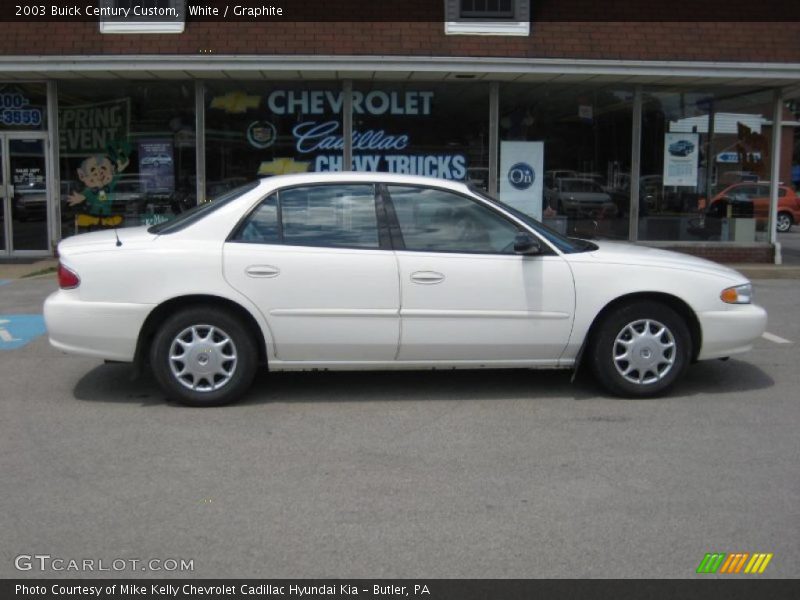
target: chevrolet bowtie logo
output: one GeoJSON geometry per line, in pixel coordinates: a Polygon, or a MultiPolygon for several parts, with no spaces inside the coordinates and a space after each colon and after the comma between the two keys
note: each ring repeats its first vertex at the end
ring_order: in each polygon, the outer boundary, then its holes
{"type": "Polygon", "coordinates": [[[724,553],[707,553],[698,567],[696,572],[700,574],[711,574],[715,573],[728,574],[760,574],[764,572],[767,566],[773,557],[773,553],[732,553],[728,554],[724,553]]]}
{"type": "Polygon", "coordinates": [[[240,91],[237,91],[213,98],[210,107],[213,108],[223,109],[225,112],[234,114],[239,113],[243,113],[250,109],[258,108],[260,101],[260,96],[252,96],[240,91]]]}
{"type": "Polygon", "coordinates": [[[265,161],[260,164],[257,175],[279,175],[295,173],[303,173],[307,172],[311,162],[296,161],[291,158],[277,158],[271,161],[265,161]]]}

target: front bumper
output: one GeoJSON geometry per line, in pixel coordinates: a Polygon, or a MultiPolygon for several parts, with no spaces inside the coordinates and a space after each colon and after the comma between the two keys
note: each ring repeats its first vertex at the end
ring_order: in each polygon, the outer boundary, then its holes
{"type": "Polygon", "coordinates": [[[743,353],[752,349],[753,343],[766,331],[767,313],[762,307],[752,304],[746,305],[731,305],[731,309],[720,311],[710,311],[698,313],[698,318],[702,333],[702,345],[698,360],[721,358],[743,353]]]}
{"type": "Polygon", "coordinates": [[[44,318],[51,345],[64,352],[103,359],[129,362],[133,361],[139,333],[146,318],[156,305],[148,304],[115,303],[103,302],[88,302],[80,299],[77,290],[59,290],[48,297],[44,305],[44,318]]]}

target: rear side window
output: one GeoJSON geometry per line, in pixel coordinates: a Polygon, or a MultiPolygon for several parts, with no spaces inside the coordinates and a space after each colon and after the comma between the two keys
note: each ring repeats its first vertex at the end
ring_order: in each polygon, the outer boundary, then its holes
{"type": "Polygon", "coordinates": [[[337,185],[317,185],[283,189],[267,198],[244,220],[231,237],[231,241],[247,243],[276,244],[323,247],[362,248],[379,248],[379,231],[375,200],[375,187],[371,184],[341,184],[337,185]]]}
{"type": "Polygon", "coordinates": [[[239,227],[232,237],[232,241],[248,243],[273,244],[280,243],[280,235],[278,219],[277,195],[273,194],[260,203],[256,209],[251,213],[239,227]]]}
{"type": "Polygon", "coordinates": [[[283,243],[290,245],[333,247],[379,248],[378,222],[375,203],[375,190],[373,185],[353,184],[351,185],[322,185],[292,188],[279,191],[279,197],[282,225],[283,243]]]}

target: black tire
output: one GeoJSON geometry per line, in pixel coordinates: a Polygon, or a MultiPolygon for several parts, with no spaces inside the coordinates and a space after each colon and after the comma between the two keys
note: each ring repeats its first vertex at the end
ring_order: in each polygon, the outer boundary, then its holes
{"type": "Polygon", "coordinates": [[[150,349],[150,362],[154,376],[168,398],[189,406],[204,407],[226,405],[240,398],[251,386],[257,367],[257,348],[256,343],[239,318],[227,311],[214,307],[197,306],[181,310],[166,320],[157,331],[150,349]],[[171,358],[173,346],[186,354],[187,362],[171,358]],[[206,373],[191,372],[180,378],[176,372],[180,369],[186,370],[190,363],[195,371],[205,370],[206,373]]]}
{"type": "Polygon", "coordinates": [[[777,217],[776,230],[779,232],[784,233],[789,231],[794,223],[793,224],[793,219],[791,214],[787,212],[783,211],[778,213],[777,217]]]}
{"type": "Polygon", "coordinates": [[[684,320],[669,306],[653,301],[636,301],[616,308],[606,315],[594,331],[587,348],[589,354],[588,358],[596,378],[607,391],[618,396],[633,398],[651,397],[664,393],[678,380],[688,366],[692,353],[690,333],[684,320]],[[626,351],[629,337],[632,347],[626,351]],[[659,335],[662,325],[665,333],[659,335]],[[631,361],[626,361],[627,356],[633,357],[631,361]],[[645,365],[637,370],[637,365],[645,365]],[[640,336],[634,339],[634,333],[640,336]]]}

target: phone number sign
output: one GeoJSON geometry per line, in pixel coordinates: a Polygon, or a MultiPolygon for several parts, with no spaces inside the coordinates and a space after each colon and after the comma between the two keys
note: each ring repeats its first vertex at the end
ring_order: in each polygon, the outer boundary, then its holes
{"type": "Polygon", "coordinates": [[[2,92],[0,95],[0,125],[11,127],[37,127],[43,124],[43,114],[41,109],[29,106],[29,100],[22,94],[15,92],[2,92]]]}

